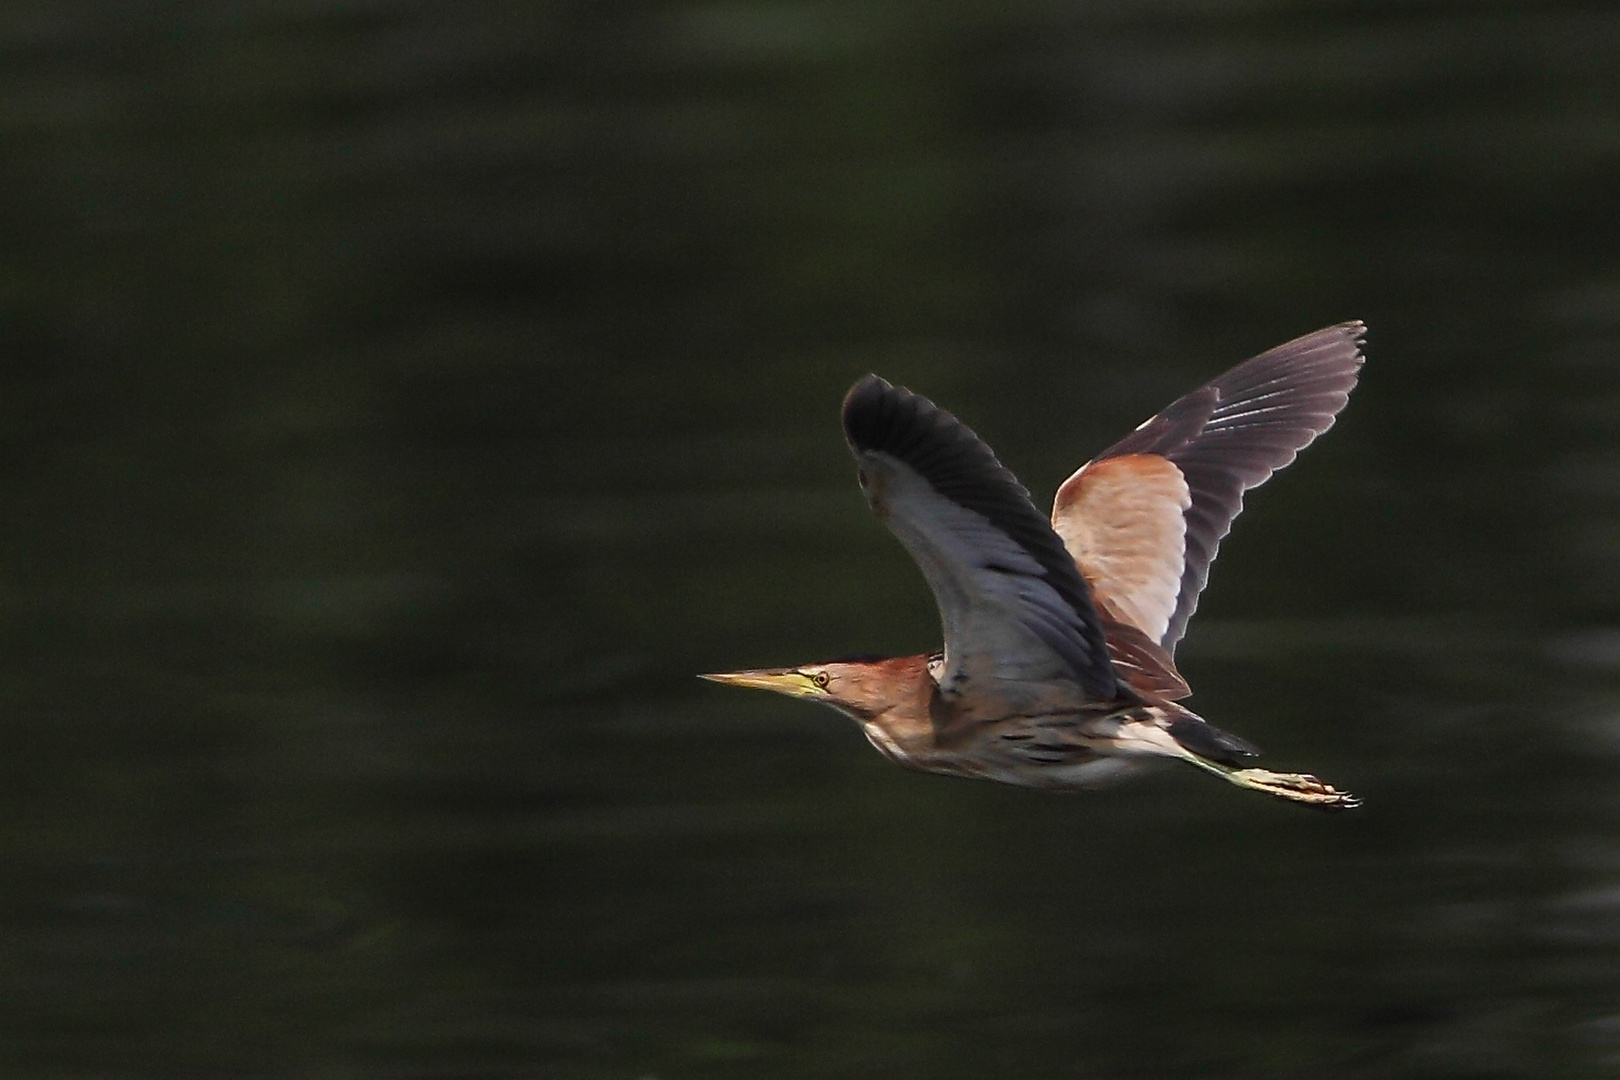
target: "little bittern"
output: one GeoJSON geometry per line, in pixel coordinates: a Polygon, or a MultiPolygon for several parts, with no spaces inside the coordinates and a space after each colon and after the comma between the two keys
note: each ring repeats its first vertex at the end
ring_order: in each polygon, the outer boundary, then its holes
{"type": "Polygon", "coordinates": [[[943,652],[883,659],[865,658],[710,675],[704,678],[822,702],[854,717],[877,750],[906,768],[1051,789],[1074,789],[1156,758],[1183,760],[1236,784],[1294,802],[1339,810],[1359,801],[1312,776],[1243,767],[1259,751],[1177,704],[1191,692],[1172,661],[1218,548],[1242,506],[1243,493],[1263,483],[1332,425],[1358,378],[1362,323],[1350,322],[1315,332],[1250,359],[1179,399],[1069,477],[1057,492],[1050,524],[1015,478],[969,428],[925,398],[870,374],[854,384],[843,404],[843,424],[867,501],[916,560],[935,596],[944,628],[943,652]]]}

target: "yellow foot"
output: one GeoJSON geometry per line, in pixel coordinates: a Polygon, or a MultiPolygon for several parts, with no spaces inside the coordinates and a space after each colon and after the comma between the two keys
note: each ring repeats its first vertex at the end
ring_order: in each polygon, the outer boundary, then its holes
{"type": "Polygon", "coordinates": [[[1232,783],[1268,794],[1281,799],[1310,805],[1327,810],[1339,810],[1350,809],[1360,805],[1360,799],[1348,793],[1340,791],[1313,776],[1304,774],[1284,774],[1256,768],[1222,770],[1221,774],[1232,783]]]}

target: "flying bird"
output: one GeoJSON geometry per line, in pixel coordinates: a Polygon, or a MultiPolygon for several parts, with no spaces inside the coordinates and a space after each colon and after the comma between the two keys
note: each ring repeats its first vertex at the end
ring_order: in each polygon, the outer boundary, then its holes
{"type": "Polygon", "coordinates": [[[934,594],[943,623],[943,651],[909,656],[844,658],[792,667],[704,675],[712,681],[773,691],[829,705],[855,719],[880,753],[910,769],[1058,790],[1083,787],[1156,759],[1181,760],[1245,788],[1324,809],[1350,809],[1360,800],[1308,774],[1279,773],[1246,765],[1260,751],[1179,704],[1191,692],[1172,659],[1206,582],[1210,564],[1241,508],[1244,492],[1260,485],[1332,425],[1358,379],[1363,323],[1349,322],[1314,332],[1246,361],[1174,402],[1071,475],[1058,489],[1050,521],[975,432],[927,399],[870,374],[855,383],[843,402],[842,421],[867,501],[916,561],[934,594]]]}

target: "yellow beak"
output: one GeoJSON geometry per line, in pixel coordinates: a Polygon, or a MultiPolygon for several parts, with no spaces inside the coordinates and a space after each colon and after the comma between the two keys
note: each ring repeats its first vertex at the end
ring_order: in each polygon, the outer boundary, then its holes
{"type": "Polygon", "coordinates": [[[823,693],[810,677],[792,669],[762,669],[723,673],[703,674],[699,678],[719,683],[772,691],[794,697],[810,697],[823,693]]]}

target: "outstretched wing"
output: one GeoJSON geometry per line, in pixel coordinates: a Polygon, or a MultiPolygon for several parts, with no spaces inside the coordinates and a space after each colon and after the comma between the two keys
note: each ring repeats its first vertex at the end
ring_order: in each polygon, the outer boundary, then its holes
{"type": "Polygon", "coordinates": [[[858,461],[860,482],[871,506],[917,561],[936,598],[943,622],[945,667],[940,679],[941,693],[962,705],[970,698],[990,710],[1027,707],[1056,699],[1113,700],[1124,693],[1112,666],[1101,626],[1075,562],[1019,482],[971,430],[924,398],[869,374],[853,386],[842,407],[845,433],[858,461]]]}
{"type": "Polygon", "coordinates": [[[1250,359],[1181,398],[1072,475],[1056,493],[1052,522],[1090,585],[1099,606],[1111,617],[1134,626],[1167,651],[1173,651],[1195,609],[1220,542],[1241,510],[1243,492],[1260,485],[1332,425],[1356,383],[1362,357],[1359,348],[1364,324],[1349,322],[1314,332],[1250,359]]]}

